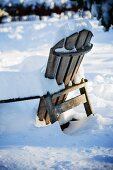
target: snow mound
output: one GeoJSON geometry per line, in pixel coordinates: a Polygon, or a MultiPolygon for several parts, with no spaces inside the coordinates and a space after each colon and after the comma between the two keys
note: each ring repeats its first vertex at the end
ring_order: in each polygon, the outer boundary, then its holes
{"type": "Polygon", "coordinates": [[[84,29],[88,29],[88,30],[92,31],[92,27],[89,21],[86,19],[78,18],[80,19],[76,19],[72,20],[74,19],[70,19],[67,21],[65,21],[65,23],[61,25],[57,31],[53,44],[54,45],[59,41],[65,37],[67,37],[72,34],[76,32],[78,32],[84,29]]]}

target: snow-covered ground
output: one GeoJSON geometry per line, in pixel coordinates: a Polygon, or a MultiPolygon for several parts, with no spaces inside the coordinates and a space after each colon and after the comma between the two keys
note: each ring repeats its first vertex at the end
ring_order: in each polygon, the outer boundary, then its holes
{"type": "MultiPolygon", "coordinates": [[[[65,135],[61,130],[58,123],[44,127],[36,127],[39,125],[36,117],[36,113],[39,101],[37,100],[14,103],[6,104],[0,104],[0,170],[35,170],[54,169],[58,170],[95,169],[113,169],[113,29],[108,32],[104,32],[101,26],[98,26],[98,22],[95,20],[89,20],[92,27],[92,31],[94,35],[92,42],[94,46],[91,52],[86,55],[83,61],[85,76],[89,80],[88,91],[95,116],[86,117],[82,106],[69,111],[65,115],[67,120],[70,114],[80,118],[81,116],[81,121],[77,122],[71,122],[70,127],[65,130],[65,135]]],[[[36,92],[44,93],[44,89],[48,89],[49,84],[56,86],[55,82],[51,81],[44,84],[43,75],[44,75],[45,65],[47,61],[49,50],[55,41],[56,34],[61,26],[65,24],[66,20],[49,19],[48,21],[39,21],[11,23],[0,25],[0,81],[0,99],[7,97],[20,94],[25,95],[32,95],[36,92]],[[3,91],[8,88],[9,92],[3,91]],[[22,87],[18,90],[18,86],[22,87]]]]}

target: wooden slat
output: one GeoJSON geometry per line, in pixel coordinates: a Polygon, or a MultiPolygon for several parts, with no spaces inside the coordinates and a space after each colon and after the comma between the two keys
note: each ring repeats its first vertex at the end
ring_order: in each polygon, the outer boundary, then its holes
{"type": "Polygon", "coordinates": [[[85,55],[82,55],[78,57],[78,60],[73,73],[72,74],[71,81],[73,81],[74,80],[76,75],[81,63],[84,56],[85,55]]]}
{"type": "Polygon", "coordinates": [[[65,47],[67,50],[71,50],[74,49],[77,38],[79,34],[78,33],[74,33],[76,34],[73,34],[70,36],[66,38],[65,43],[65,47]]]}
{"type": "Polygon", "coordinates": [[[40,121],[43,121],[45,117],[46,112],[46,108],[44,100],[45,100],[44,96],[42,96],[40,100],[40,102],[38,108],[37,115],[40,121]]]}
{"type": "Polygon", "coordinates": [[[58,97],[57,98],[55,105],[63,103],[66,99],[67,98],[67,94],[63,94],[65,95],[62,95],[58,97]]]}
{"type": "Polygon", "coordinates": [[[89,52],[92,48],[93,45],[91,43],[90,46],[86,46],[82,48],[84,49],[79,49],[76,51],[75,52],[71,51],[64,53],[66,52],[54,52],[54,54],[58,57],[71,57],[69,56],[73,57],[77,55],[85,54],[85,53],[89,52]]]}
{"type": "Polygon", "coordinates": [[[58,84],[62,84],[64,79],[65,74],[69,64],[70,58],[66,57],[62,57],[60,62],[59,65],[57,72],[56,79],[56,80],[58,84]]]}
{"type": "Polygon", "coordinates": [[[48,113],[47,110],[44,118],[46,124],[47,126],[50,122],[50,118],[48,113]]]}
{"type": "Polygon", "coordinates": [[[76,90],[80,88],[84,87],[87,82],[86,78],[85,80],[86,81],[79,84],[72,85],[71,87],[67,87],[66,89],[60,90],[60,91],[53,94],[51,94],[52,98],[52,100],[58,98],[56,97],[62,96],[69,93],[70,92],[74,90],[76,90]]]}
{"type": "Polygon", "coordinates": [[[62,103],[63,99],[63,96],[60,96],[56,98],[56,102],[55,105],[58,104],[62,103]]]}
{"type": "Polygon", "coordinates": [[[84,46],[88,46],[90,43],[90,41],[93,35],[91,31],[89,31],[85,42],[84,45],[84,46]]]}
{"type": "Polygon", "coordinates": [[[49,57],[46,69],[45,76],[46,77],[52,79],[54,79],[56,74],[57,70],[60,60],[60,58],[55,55],[54,52],[56,48],[62,48],[64,44],[65,39],[63,39],[60,41],[50,49],[49,57]]]}
{"type": "Polygon", "coordinates": [[[74,70],[78,60],[79,55],[77,55],[73,57],[72,58],[68,71],[67,69],[67,73],[65,74],[64,81],[65,86],[67,86],[69,83],[72,76],[72,74],[74,70]]]}
{"type": "MultiPolygon", "coordinates": [[[[39,104],[37,115],[40,121],[46,120],[45,121],[45,122],[47,126],[50,122],[50,118],[46,108],[45,102],[44,99],[45,101],[45,96],[42,96],[39,104]]],[[[52,98],[52,102],[54,105],[58,103],[56,102],[57,100],[57,98],[52,98]]]]}
{"type": "Polygon", "coordinates": [[[54,114],[60,114],[68,110],[72,109],[72,108],[77,106],[86,102],[86,99],[85,94],[83,94],[81,95],[76,97],[64,102],[65,103],[60,104],[55,106],[54,109],[54,111],[55,109],[54,114]]]}
{"type": "MultiPolygon", "coordinates": [[[[74,90],[84,87],[87,82],[87,80],[85,80],[85,82],[71,86],[72,87],[68,87],[65,89],[53,94],[51,94],[52,98],[52,102],[54,105],[59,104],[60,104],[65,101],[66,98],[68,93],[74,90]]],[[[38,116],[40,121],[41,121],[45,120],[46,124],[49,124],[50,120],[49,115],[46,108],[44,98],[46,96],[42,96],[39,104],[37,115],[38,116]]]]}
{"type": "Polygon", "coordinates": [[[59,104],[65,101],[65,100],[67,96],[65,93],[64,95],[62,95],[58,97],[57,96],[57,100],[55,104],[55,105],[58,104],[59,104]]]}
{"type": "Polygon", "coordinates": [[[46,78],[54,79],[57,71],[58,66],[60,61],[60,57],[58,57],[55,55],[54,55],[52,50],[51,49],[50,53],[47,65],[45,75],[46,78]]]}
{"type": "Polygon", "coordinates": [[[90,47],[86,47],[85,49],[79,50],[84,52],[82,53],[81,54],[78,58],[78,62],[77,60],[76,65],[72,74],[71,78],[70,78],[72,82],[74,80],[79,68],[82,61],[85,53],[90,51],[91,50],[93,45],[92,46],[92,43],[90,47]]]}
{"type": "Polygon", "coordinates": [[[48,113],[50,118],[50,122],[53,123],[57,121],[58,119],[57,113],[54,112],[54,105],[52,103],[51,94],[50,96],[49,92],[45,98],[45,103],[47,110],[48,113]]]}
{"type": "Polygon", "coordinates": [[[90,103],[89,98],[87,92],[86,87],[82,87],[81,89],[80,87],[80,92],[81,94],[85,94],[86,98],[86,101],[88,102],[84,103],[84,107],[87,115],[88,116],[92,114],[93,114],[92,108],[90,103]]]}
{"type": "Polygon", "coordinates": [[[86,40],[88,33],[88,31],[87,30],[83,30],[79,32],[79,34],[76,45],[75,46],[77,50],[82,48],[86,40]]]}

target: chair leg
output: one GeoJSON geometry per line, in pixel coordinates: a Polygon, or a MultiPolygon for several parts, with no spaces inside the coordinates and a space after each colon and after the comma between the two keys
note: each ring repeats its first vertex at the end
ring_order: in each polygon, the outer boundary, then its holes
{"type": "Polygon", "coordinates": [[[40,100],[39,107],[38,108],[37,115],[40,121],[43,121],[46,113],[46,108],[44,100],[44,97],[41,97],[40,100]]]}
{"type": "Polygon", "coordinates": [[[92,114],[93,114],[92,108],[90,103],[89,99],[86,88],[85,86],[79,89],[81,94],[85,94],[86,98],[86,101],[88,102],[84,103],[84,107],[87,115],[88,116],[92,114]]]}
{"type": "Polygon", "coordinates": [[[54,108],[54,104],[52,103],[52,99],[50,94],[48,93],[50,92],[48,92],[45,98],[45,104],[47,111],[49,115],[50,121],[52,124],[58,120],[58,113],[57,115],[54,108]]]}
{"type": "Polygon", "coordinates": [[[50,118],[48,113],[47,110],[44,118],[46,124],[47,126],[50,122],[50,118]]]}

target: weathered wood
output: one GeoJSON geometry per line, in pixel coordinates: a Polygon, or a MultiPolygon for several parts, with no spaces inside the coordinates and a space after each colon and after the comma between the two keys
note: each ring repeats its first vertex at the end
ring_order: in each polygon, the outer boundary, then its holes
{"type": "MultiPolygon", "coordinates": [[[[47,67],[45,75],[45,77],[52,79],[55,78],[56,72],[58,72],[59,68],[58,66],[59,66],[60,61],[59,54],[63,56],[63,55],[67,56],[71,55],[67,53],[68,54],[62,53],[64,54],[56,52],[55,53],[55,49],[58,48],[62,48],[64,43],[64,39],[63,39],[57,43],[53,48],[51,48],[48,61],[47,67]]],[[[65,48],[70,49],[72,49],[74,44],[75,44],[75,42],[76,40],[77,39],[76,47],[76,49],[82,49],[82,48],[84,44],[85,42],[85,44],[89,43],[90,40],[92,35],[86,30],[84,30],[80,32],[79,35],[79,37],[78,34],[79,33],[74,34],[69,37],[67,37],[65,44],[65,48]],[[78,39],[76,38],[78,37],[79,38],[78,39]],[[88,41],[85,41],[86,40],[88,41]]],[[[79,53],[82,53],[86,50],[81,50],[83,51],[79,51],[79,53]]],[[[62,83],[63,82],[59,82],[58,84],[62,83]]],[[[65,61],[68,59],[64,59],[65,61]]],[[[61,63],[63,63],[62,61],[61,63]]]]}
{"type": "MultiPolygon", "coordinates": [[[[50,117],[47,111],[46,107],[45,106],[46,111],[45,120],[46,125],[50,123],[51,121],[50,122],[50,117]]],[[[52,98],[52,102],[55,106],[58,102],[57,98],[52,98]]],[[[58,98],[60,98],[59,96],[58,98]]]]}
{"type": "Polygon", "coordinates": [[[46,108],[44,100],[45,100],[45,99],[43,95],[40,99],[39,105],[38,108],[37,115],[40,121],[43,121],[45,117],[46,112],[46,108]]]}
{"type": "Polygon", "coordinates": [[[56,80],[58,84],[62,84],[64,79],[65,74],[69,64],[70,58],[64,57],[62,57],[60,62],[59,65],[56,76],[56,80]]]}
{"type": "MultiPolygon", "coordinates": [[[[87,47],[83,49],[80,48],[80,44],[82,44],[82,47],[85,42],[86,38],[89,39],[90,35],[88,37],[88,32],[87,30],[83,30],[82,32],[81,30],[79,37],[77,41],[76,46],[78,49],[78,51],[76,52],[70,53],[72,52],[68,53],[59,53],[58,55],[58,52],[56,53],[58,57],[60,55],[62,56],[58,67],[56,79],[58,84],[60,84],[64,82],[67,85],[69,82],[70,77],[72,82],[74,78],[74,77],[76,74],[79,68],[81,62],[83,58],[83,54],[78,61],[78,57],[79,53],[80,55],[85,53],[89,51],[90,49],[91,51],[92,45],[91,47],[87,47]],[[67,61],[66,56],[73,58],[72,57],[73,55],[74,59],[72,60],[70,59],[69,61],[68,59],[67,61]],[[69,66],[74,64],[74,60],[75,60],[75,67],[71,67],[69,66]],[[68,75],[68,71],[69,69],[69,73],[68,75]],[[73,63],[70,63],[71,60],[71,61],[73,63]],[[64,55],[65,57],[63,57],[64,55]],[[76,59],[74,58],[76,57],[76,59]]],[[[75,43],[74,37],[75,39],[75,34],[67,38],[67,44],[66,43],[65,41],[65,46],[67,45],[67,48],[69,49],[73,48],[73,42],[75,43]],[[73,40],[72,44],[70,43],[71,39],[73,40]]],[[[77,33],[76,38],[77,40],[78,35],[77,33]]],[[[87,43],[89,41],[88,39],[87,43]]]]}
{"type": "Polygon", "coordinates": [[[62,40],[58,42],[55,46],[50,49],[49,57],[46,69],[45,76],[46,77],[52,79],[54,79],[56,74],[57,70],[60,60],[60,58],[55,55],[54,52],[56,48],[62,48],[64,43],[64,39],[62,39],[62,40]]]}
{"type": "Polygon", "coordinates": [[[88,30],[83,30],[79,32],[79,35],[76,43],[75,46],[78,51],[78,49],[82,49],[82,48],[84,44],[88,34],[88,30]]]}
{"type": "Polygon", "coordinates": [[[7,99],[3,100],[0,100],[0,103],[10,103],[14,102],[25,101],[29,100],[38,99],[41,97],[39,96],[30,96],[30,97],[16,98],[7,99]]]}
{"type": "Polygon", "coordinates": [[[87,82],[86,78],[85,80],[86,81],[79,84],[75,84],[66,88],[67,89],[60,90],[60,91],[53,94],[51,94],[52,98],[52,100],[58,98],[56,97],[62,96],[69,93],[70,92],[78,89],[84,87],[87,82]]]}
{"type": "Polygon", "coordinates": [[[64,78],[64,83],[66,87],[69,83],[72,76],[72,72],[73,73],[78,60],[79,55],[75,55],[77,56],[71,58],[71,62],[67,71],[64,78]]]}
{"type": "Polygon", "coordinates": [[[85,94],[82,94],[82,95],[75,97],[67,101],[65,101],[61,104],[59,104],[53,107],[54,111],[55,109],[54,114],[60,114],[68,110],[72,109],[72,108],[77,106],[86,102],[86,99],[85,94]]]}
{"type": "MultiPolygon", "coordinates": [[[[52,94],[51,93],[52,99],[52,103],[55,105],[60,104],[65,101],[67,94],[72,91],[80,88],[84,87],[87,82],[87,80],[83,81],[85,82],[79,84],[73,85],[70,87],[65,88],[67,89],[61,90],[59,92],[52,94]]],[[[43,95],[40,100],[40,101],[38,109],[37,116],[38,116],[40,121],[43,121],[45,119],[46,124],[49,124],[50,122],[49,113],[48,115],[47,110],[45,104],[44,97],[43,95]]]]}
{"type": "Polygon", "coordinates": [[[59,51],[56,52],[55,50],[54,55],[56,55],[58,57],[71,57],[69,56],[74,57],[78,55],[81,55],[87,53],[92,49],[93,45],[91,44],[90,46],[86,46],[81,49],[78,49],[77,51],[63,52],[57,52],[59,51]]]}
{"type": "Polygon", "coordinates": [[[75,67],[71,77],[71,81],[74,81],[75,77],[77,73],[81,63],[84,56],[85,55],[82,55],[78,57],[78,60],[75,67]]]}
{"type": "Polygon", "coordinates": [[[83,48],[85,46],[83,46],[88,36],[88,31],[86,30],[82,30],[84,31],[79,32],[79,34],[76,45],[75,44],[77,51],[78,49],[78,54],[80,54],[78,58],[77,57],[78,60],[76,62],[76,66],[75,64],[74,71],[72,73],[70,80],[73,81],[74,80],[79,68],[81,63],[84,56],[84,52],[85,54],[87,50],[91,50],[89,49],[93,47],[89,47],[83,48]],[[80,53],[81,51],[81,55],[80,53]]]}
{"type": "Polygon", "coordinates": [[[88,116],[92,114],[93,114],[92,108],[90,103],[89,98],[87,92],[86,87],[82,87],[81,89],[80,87],[80,92],[81,94],[85,94],[86,98],[86,103],[84,103],[84,107],[87,115],[88,116]]]}
{"type": "Polygon", "coordinates": [[[46,111],[45,117],[44,117],[46,125],[48,125],[50,122],[50,118],[48,112],[46,111]]]}
{"type": "Polygon", "coordinates": [[[58,56],[54,55],[53,52],[51,48],[48,61],[46,69],[45,76],[47,78],[54,79],[57,71],[60,60],[60,57],[56,57],[58,56]]]}
{"type": "Polygon", "coordinates": [[[89,31],[86,39],[84,44],[84,48],[85,46],[89,46],[90,42],[91,39],[93,35],[91,31],[89,31]]]}
{"type": "Polygon", "coordinates": [[[65,47],[67,50],[71,50],[75,48],[75,44],[78,36],[80,34],[77,33],[75,33],[70,36],[66,38],[65,43],[65,47]]]}
{"type": "Polygon", "coordinates": [[[48,113],[50,118],[50,122],[53,123],[57,121],[58,120],[58,116],[57,113],[54,112],[54,104],[53,106],[51,96],[48,92],[45,98],[45,103],[47,110],[48,113]]]}
{"type": "MultiPolygon", "coordinates": [[[[38,108],[37,115],[40,121],[46,120],[45,121],[46,125],[50,123],[50,118],[46,108],[45,101],[45,96],[43,96],[40,98],[40,102],[38,108]]],[[[53,104],[57,104],[57,98],[52,98],[52,102],[53,104]]]]}
{"type": "Polygon", "coordinates": [[[64,101],[64,96],[60,96],[56,98],[56,102],[55,105],[58,104],[62,103],[63,99],[64,101]]]}

